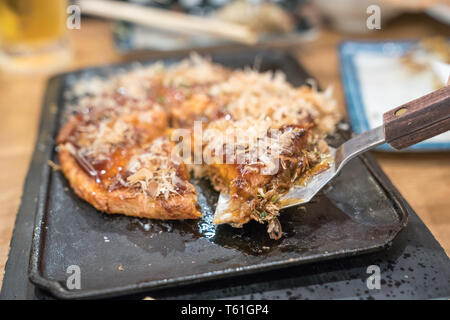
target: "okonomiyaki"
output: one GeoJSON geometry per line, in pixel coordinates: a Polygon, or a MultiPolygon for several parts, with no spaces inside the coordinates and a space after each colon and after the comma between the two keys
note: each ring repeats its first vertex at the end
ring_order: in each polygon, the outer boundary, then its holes
{"type": "Polygon", "coordinates": [[[281,228],[278,219],[281,197],[290,188],[323,165],[323,160],[328,154],[328,146],[324,138],[333,131],[340,117],[330,91],[320,92],[313,86],[294,87],[286,81],[284,74],[279,72],[259,72],[252,69],[232,70],[193,54],[190,58],[170,66],[158,63],[124,72],[107,79],[91,79],[77,84],[73,91],[79,96],[57,137],[59,165],[76,194],[102,212],[155,219],[197,219],[202,216],[197,204],[197,191],[190,181],[191,177],[204,177],[210,180],[215,189],[230,194],[230,209],[213,218],[215,224],[227,223],[237,228],[252,220],[267,224],[270,236],[275,239],[281,237],[281,228]]]}

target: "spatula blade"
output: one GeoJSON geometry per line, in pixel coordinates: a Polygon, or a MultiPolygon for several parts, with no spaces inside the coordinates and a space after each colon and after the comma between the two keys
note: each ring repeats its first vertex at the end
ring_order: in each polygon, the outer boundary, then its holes
{"type": "Polygon", "coordinates": [[[315,175],[308,180],[305,185],[295,185],[284,195],[280,198],[281,208],[286,208],[309,202],[314,196],[318,192],[335,176],[334,164],[331,164],[331,167],[324,171],[315,175]]]}

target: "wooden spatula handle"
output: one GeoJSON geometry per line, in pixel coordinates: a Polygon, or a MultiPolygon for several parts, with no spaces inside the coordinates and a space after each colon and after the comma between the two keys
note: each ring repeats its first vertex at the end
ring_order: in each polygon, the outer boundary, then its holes
{"type": "Polygon", "coordinates": [[[385,136],[386,142],[396,149],[402,149],[432,137],[450,130],[450,86],[448,85],[440,89],[422,97],[405,104],[387,112],[383,115],[385,136]]]}

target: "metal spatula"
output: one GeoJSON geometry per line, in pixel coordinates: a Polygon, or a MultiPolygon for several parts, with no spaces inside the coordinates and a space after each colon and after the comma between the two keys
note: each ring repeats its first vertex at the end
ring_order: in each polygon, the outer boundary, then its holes
{"type": "MultiPolygon", "coordinates": [[[[310,178],[305,185],[295,185],[281,199],[281,209],[309,202],[330,180],[334,178],[348,161],[362,153],[384,143],[388,143],[394,148],[399,150],[407,147],[450,130],[450,86],[448,85],[429,94],[386,112],[383,116],[383,125],[359,135],[347,141],[336,149],[330,147],[330,154],[335,160],[330,164],[330,168],[310,178]]],[[[216,216],[228,208],[229,195],[221,192],[216,209],[216,216]]]]}

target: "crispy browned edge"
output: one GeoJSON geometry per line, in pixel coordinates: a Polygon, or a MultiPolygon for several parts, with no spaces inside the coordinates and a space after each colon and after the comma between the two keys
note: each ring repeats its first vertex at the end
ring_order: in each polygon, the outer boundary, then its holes
{"type": "Polygon", "coordinates": [[[58,155],[61,168],[63,172],[76,194],[99,210],[109,214],[121,214],[144,218],[169,220],[198,219],[201,215],[196,206],[197,200],[197,194],[171,195],[168,199],[160,198],[154,199],[141,193],[137,193],[133,190],[125,188],[118,189],[110,192],[95,182],[93,178],[86,173],[79,165],[76,160],[64,146],[60,146],[58,155]]]}

